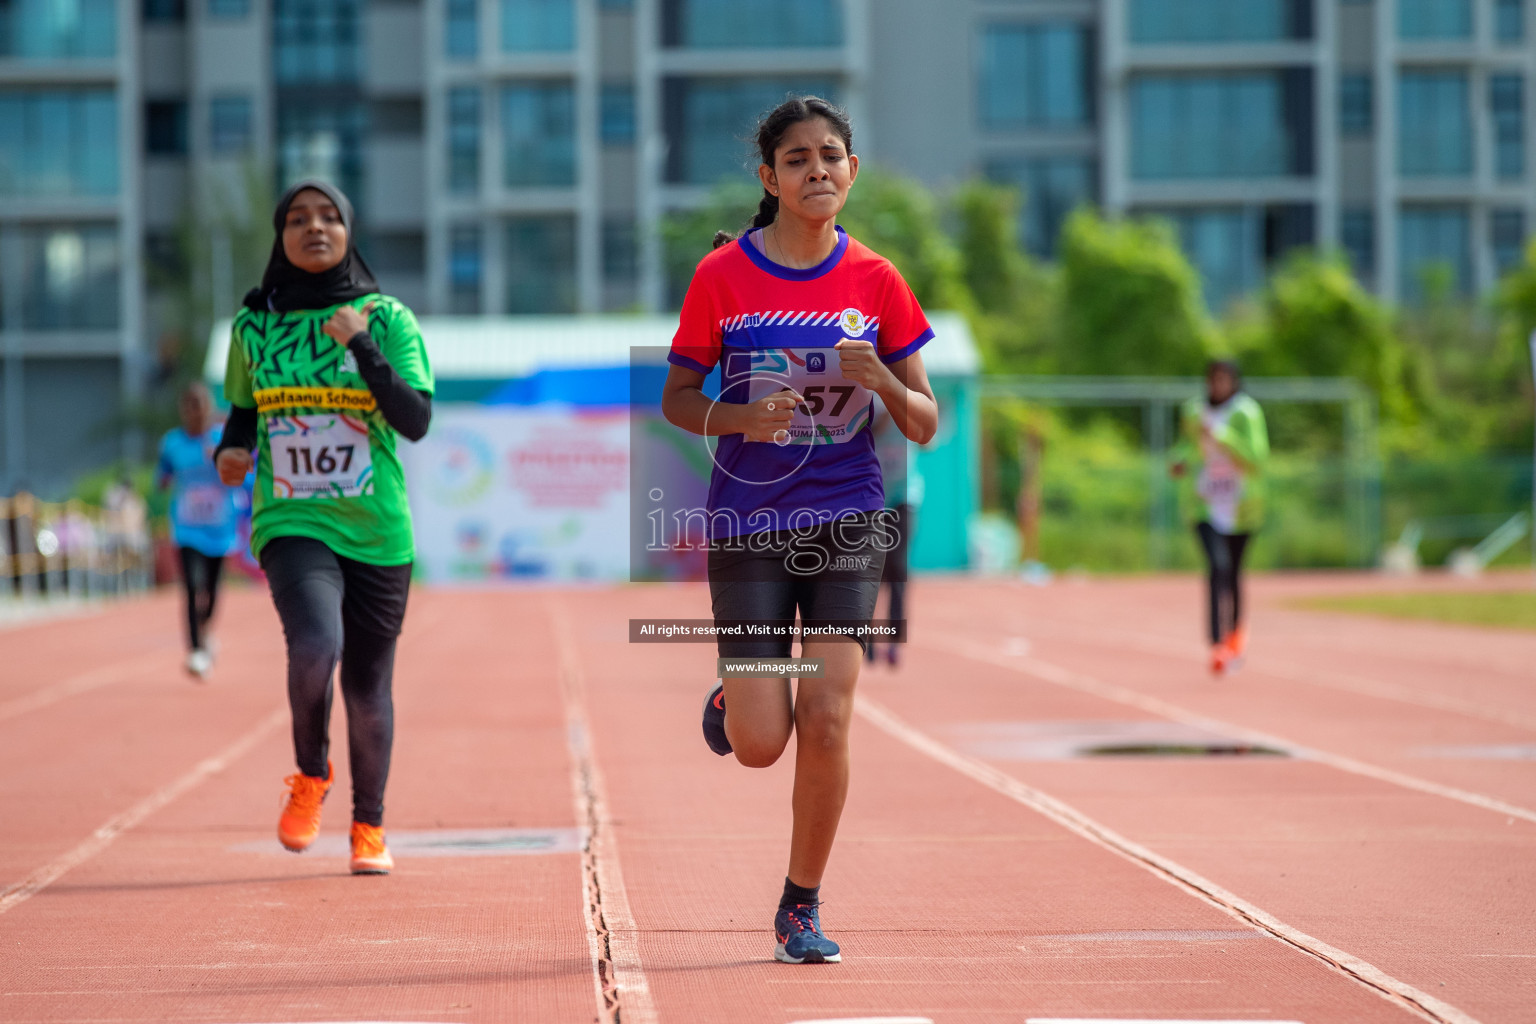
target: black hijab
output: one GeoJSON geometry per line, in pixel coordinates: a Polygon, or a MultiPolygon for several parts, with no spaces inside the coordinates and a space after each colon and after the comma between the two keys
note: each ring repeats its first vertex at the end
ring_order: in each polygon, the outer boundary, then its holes
{"type": "Polygon", "coordinates": [[[355,246],[352,206],[345,195],[331,184],[317,179],[305,179],[296,183],[285,192],[277,204],[273,220],[276,236],[260,287],[249,290],[242,303],[257,312],[324,309],[379,291],[376,279],[355,246]],[[293,265],[285,254],[282,237],[288,208],[298,193],[307,189],[316,190],[330,199],[339,212],[347,234],[347,252],[337,265],[321,273],[310,273],[293,265]]]}

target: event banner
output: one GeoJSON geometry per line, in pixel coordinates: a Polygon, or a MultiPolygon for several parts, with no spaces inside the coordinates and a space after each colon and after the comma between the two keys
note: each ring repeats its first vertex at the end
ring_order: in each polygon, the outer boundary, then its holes
{"type": "Polygon", "coordinates": [[[420,443],[400,445],[408,483],[416,537],[418,574],[432,583],[457,583],[539,579],[626,579],[629,572],[629,419],[625,411],[588,411],[556,406],[493,406],[444,404],[435,407],[430,433],[420,443]]]}

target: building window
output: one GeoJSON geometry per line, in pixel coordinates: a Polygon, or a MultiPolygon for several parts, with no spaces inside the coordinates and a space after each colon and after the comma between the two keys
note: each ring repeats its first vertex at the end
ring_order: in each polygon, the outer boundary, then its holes
{"type": "Polygon", "coordinates": [[[1141,180],[1266,177],[1313,173],[1312,76],[1307,68],[1277,72],[1152,75],[1141,76],[1132,82],[1130,105],[1132,125],[1132,176],[1141,180]]]}
{"type": "Polygon", "coordinates": [[[1345,208],[1341,213],[1340,228],[1341,245],[1357,278],[1363,282],[1369,283],[1375,279],[1375,213],[1370,207],[1345,208]]]}
{"type": "Polygon", "coordinates": [[[1314,244],[1315,208],[1306,204],[1277,204],[1269,206],[1244,206],[1167,209],[1153,212],[1174,223],[1184,252],[1201,275],[1205,300],[1212,309],[1219,309],[1262,286],[1267,267],[1292,249],[1314,244]]]}
{"type": "Polygon", "coordinates": [[[757,166],[758,157],[743,140],[761,114],[784,100],[789,94],[818,95],[836,102],[837,87],[832,79],[756,78],[670,78],[663,81],[663,116],[667,141],[666,180],[671,183],[712,185],[724,177],[744,175],[757,166]]]}
{"type": "Polygon", "coordinates": [[[49,2],[45,0],[3,0],[0,4],[0,57],[43,58],[102,58],[115,56],[117,19],[115,0],[72,0],[68,2],[49,2]]]}
{"type": "Polygon", "coordinates": [[[0,195],[27,197],[83,195],[110,195],[118,192],[117,105],[113,89],[72,89],[68,90],[0,90],[0,195]]]}
{"type": "Polygon", "coordinates": [[[1490,213],[1490,240],[1495,268],[1501,277],[1521,267],[1525,261],[1526,235],[1524,210],[1517,208],[1494,209],[1490,213]]]}
{"type": "Polygon", "coordinates": [[[1080,204],[1092,202],[1096,197],[1094,160],[1077,157],[1051,157],[1032,159],[1011,159],[991,161],[986,168],[987,177],[996,182],[1016,186],[1021,193],[1020,225],[1020,243],[1032,254],[1047,258],[1054,256],[1061,228],[1069,214],[1080,204]]]}
{"type": "Polygon", "coordinates": [[[119,326],[119,295],[120,263],[117,227],[110,225],[70,225],[31,225],[18,229],[20,240],[20,327],[31,330],[111,330],[119,326]]]}
{"type": "Polygon", "coordinates": [[[214,18],[231,19],[245,18],[250,12],[250,0],[207,0],[207,11],[210,17],[214,18]]]}
{"type": "Polygon", "coordinates": [[[1465,72],[1449,70],[1404,71],[1400,77],[1398,90],[1399,172],[1406,176],[1466,176],[1472,171],[1472,152],[1468,78],[1465,72]]]}
{"type": "Polygon", "coordinates": [[[394,280],[404,277],[421,278],[425,273],[425,237],[420,231],[373,231],[368,233],[366,240],[370,266],[383,277],[394,280]]]}
{"type": "Polygon", "coordinates": [[[188,133],[187,104],[183,101],[151,101],[145,104],[145,144],[147,153],[153,155],[185,155],[188,149],[188,133]]]}
{"type": "Polygon", "coordinates": [[[1495,13],[1495,36],[1498,41],[1512,43],[1522,42],[1525,36],[1524,21],[1524,12],[1525,0],[1496,0],[1495,13]]]}
{"type": "Polygon", "coordinates": [[[841,0],[663,0],[660,6],[663,45],[671,47],[704,48],[813,48],[841,46],[844,40],[841,0]]]}
{"type": "Polygon", "coordinates": [[[478,0],[445,0],[445,52],[448,57],[474,59],[478,54],[478,0]]]}
{"type": "Polygon", "coordinates": [[[274,0],[273,24],[275,76],[280,84],[354,83],[360,80],[361,57],[361,0],[274,0]]]}
{"type": "Polygon", "coordinates": [[[1339,123],[1341,134],[1355,137],[1369,135],[1373,129],[1373,79],[1369,73],[1347,73],[1340,76],[1340,100],[1339,123]]]}
{"type": "Polygon", "coordinates": [[[1449,289],[1452,294],[1463,295],[1469,294],[1472,277],[1469,214],[1464,206],[1404,206],[1399,219],[1399,286],[1401,299],[1410,303],[1420,302],[1438,290],[1449,289]]]}
{"type": "Polygon", "coordinates": [[[989,25],[982,30],[979,109],[983,127],[995,130],[1019,130],[1033,128],[1078,128],[1092,123],[1092,66],[1090,30],[1082,25],[1062,23],[1034,25],[989,25]]]}
{"type": "Polygon", "coordinates": [[[480,313],[483,270],[482,233],[478,224],[455,225],[450,232],[448,269],[451,312],[456,315],[475,315],[480,313]]]}
{"type": "Polygon", "coordinates": [[[365,202],[363,186],[363,149],[368,127],[368,109],[362,101],[331,101],[317,98],[309,102],[289,101],[281,103],[278,109],[278,139],[280,168],[284,186],[302,178],[316,177],[335,183],[361,212],[365,202]]]}
{"type": "Polygon", "coordinates": [[[540,52],[573,50],[575,44],[575,3],[571,0],[500,0],[502,49],[506,52],[540,52]]]}
{"type": "Polygon", "coordinates": [[[575,110],[574,89],[567,83],[541,83],[506,84],[502,89],[503,182],[507,187],[568,186],[576,182],[575,110]]]}
{"type": "Polygon", "coordinates": [[[600,128],[602,142],[606,145],[630,145],[634,143],[636,134],[636,117],[635,94],[634,87],[626,83],[604,84],[601,91],[600,128]]]}
{"type": "Polygon", "coordinates": [[[604,278],[610,283],[629,284],[638,279],[638,238],[635,220],[631,217],[609,217],[602,224],[602,258],[604,278]]]}
{"type": "Polygon", "coordinates": [[[185,0],[143,0],[142,9],[142,18],[146,24],[182,23],[185,19],[185,0]]]}
{"type": "Polygon", "coordinates": [[[248,148],[252,139],[252,101],[247,97],[229,96],[211,98],[210,103],[209,139],[210,149],[217,154],[233,154],[242,152],[248,148]]]}
{"type": "Polygon", "coordinates": [[[1496,270],[1501,277],[1521,267],[1525,261],[1526,237],[1524,210],[1517,208],[1493,209],[1490,214],[1490,238],[1496,270]]]}
{"type": "Polygon", "coordinates": [[[423,113],[421,101],[415,98],[398,98],[394,99],[375,99],[369,103],[369,124],[372,134],[379,137],[392,137],[408,139],[419,143],[423,130],[423,113]]]}
{"type": "Polygon", "coordinates": [[[1312,0],[1132,0],[1129,15],[1131,40],[1136,43],[1235,42],[1312,38],[1312,0]]]}
{"type": "Polygon", "coordinates": [[[1504,179],[1518,179],[1523,177],[1525,169],[1525,148],[1523,111],[1524,77],[1519,73],[1493,74],[1489,80],[1491,113],[1494,131],[1494,166],[1497,177],[1504,179]]]}
{"type": "Polygon", "coordinates": [[[175,230],[146,230],[144,238],[144,264],[148,283],[153,287],[172,287],[186,279],[189,270],[186,250],[175,230]]]}
{"type": "Polygon", "coordinates": [[[480,186],[481,94],[479,87],[450,88],[448,95],[448,169],[449,187],[452,192],[462,194],[478,192],[480,186]]]}
{"type": "Polygon", "coordinates": [[[513,217],[506,224],[503,255],[505,271],[506,312],[513,314],[558,314],[576,312],[576,294],[575,225],[573,218],[566,216],[513,217]]]}
{"type": "Polygon", "coordinates": [[[1182,248],[1202,278],[1205,301],[1213,309],[1223,309],[1229,302],[1260,287],[1264,278],[1263,227],[1259,209],[1245,207],[1170,211],[1158,211],[1159,215],[1171,220],[1177,229],[1182,248]]]}
{"type": "Polygon", "coordinates": [[[1398,0],[1398,25],[1400,37],[1404,39],[1470,39],[1473,28],[1473,0],[1398,0]]]}

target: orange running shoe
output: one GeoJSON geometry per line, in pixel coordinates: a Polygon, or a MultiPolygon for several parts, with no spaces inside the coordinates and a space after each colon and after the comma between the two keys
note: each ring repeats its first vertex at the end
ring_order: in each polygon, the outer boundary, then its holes
{"type": "Polygon", "coordinates": [[[351,856],[350,869],[353,874],[388,874],[395,865],[386,845],[382,828],[354,821],[351,830],[351,856]]]}
{"type": "Polygon", "coordinates": [[[1244,655],[1248,636],[1248,632],[1245,625],[1239,625],[1227,637],[1228,646],[1235,657],[1240,658],[1244,655]]]}
{"type": "Polygon", "coordinates": [[[1210,656],[1210,672],[1216,676],[1224,676],[1232,659],[1232,653],[1225,641],[1212,646],[1210,656]]]}
{"type": "Polygon", "coordinates": [[[293,852],[302,852],[312,843],[319,833],[321,817],[321,806],[334,778],[334,767],[329,761],[327,765],[328,777],[321,779],[301,774],[290,775],[284,781],[291,789],[278,826],[278,837],[285,848],[293,852]]]}

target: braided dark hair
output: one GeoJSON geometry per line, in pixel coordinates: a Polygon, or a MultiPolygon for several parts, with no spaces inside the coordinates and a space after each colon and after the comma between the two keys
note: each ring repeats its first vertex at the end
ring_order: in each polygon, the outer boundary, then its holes
{"type": "MultiPolygon", "coordinates": [[[[775,154],[785,135],[793,125],[816,118],[824,119],[841,138],[847,152],[852,153],[852,125],[846,110],[819,96],[792,95],[762,117],[757,127],[754,138],[762,164],[775,167],[775,154]]],[[[717,231],[712,244],[717,248],[752,230],[767,227],[775,221],[779,210],[779,198],[765,188],[756,213],[741,232],[717,231]]]]}

